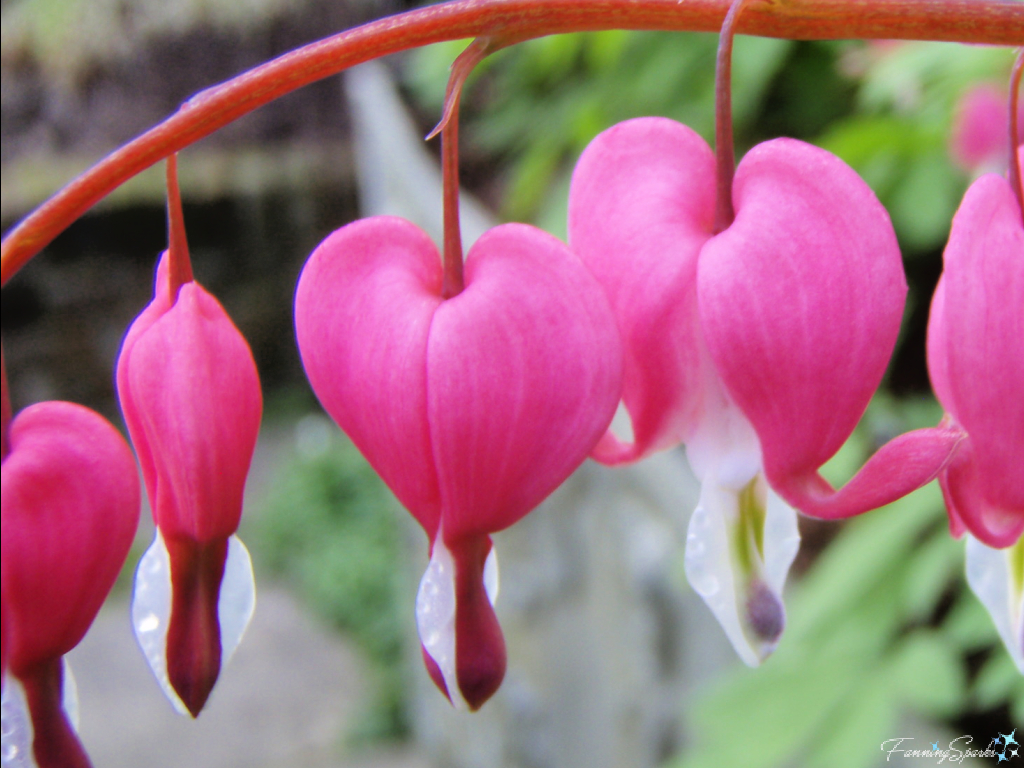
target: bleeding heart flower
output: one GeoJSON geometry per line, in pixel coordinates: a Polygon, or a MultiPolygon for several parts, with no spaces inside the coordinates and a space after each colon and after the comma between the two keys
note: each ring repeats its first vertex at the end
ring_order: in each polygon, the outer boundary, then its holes
{"type": "Polygon", "coordinates": [[[355,222],[331,234],[313,253],[300,276],[295,303],[297,337],[305,370],[319,400],[428,534],[432,556],[417,599],[417,619],[426,665],[436,683],[456,706],[480,707],[498,687],[505,671],[504,641],[492,607],[498,580],[489,534],[512,525],[550,494],[583,460],[608,425],[621,393],[621,349],[614,320],[600,286],[564,244],[538,230],[513,223],[490,230],[472,247],[465,265],[465,289],[443,300],[441,259],[425,233],[403,219],[379,217],[355,222]]]}
{"type": "Polygon", "coordinates": [[[25,408],[10,425],[10,451],[2,463],[2,567],[8,674],[4,688],[4,765],[12,756],[41,767],[86,768],[91,764],[65,715],[63,703],[67,686],[62,657],[82,641],[125,561],[138,524],[140,495],[138,476],[133,456],[123,438],[106,420],[87,408],[67,402],[45,402],[25,408]]]}
{"type": "Polygon", "coordinates": [[[843,518],[889,503],[935,477],[957,440],[957,430],[924,430],[904,435],[884,446],[848,485],[836,492],[817,471],[849,437],[883,375],[898,334],[906,288],[898,246],[887,213],[858,174],[830,153],[796,140],[778,139],[758,145],[739,163],[732,186],[736,220],[715,234],[715,159],[708,145],[689,128],[664,118],[643,118],[619,124],[599,135],[583,153],[573,176],[569,205],[569,242],[607,290],[625,342],[624,403],[632,418],[634,439],[628,444],[608,432],[593,455],[608,464],[634,460],[682,441],[702,486],[702,496],[690,524],[686,555],[689,580],[716,614],[743,660],[755,665],[773,650],[785,623],[780,593],[799,541],[794,508],[819,518],[843,518]]]}
{"type": "Polygon", "coordinates": [[[171,291],[166,252],[158,268],[154,299],[131,326],[125,338],[118,363],[117,382],[122,409],[141,464],[157,530],[156,539],[138,566],[132,611],[137,637],[159,682],[177,709],[196,715],[202,709],[222,667],[238,643],[253,611],[254,593],[251,564],[245,548],[234,534],[240,521],[244,485],[259,430],[262,402],[257,372],[248,345],[216,299],[192,280],[171,291]]]}
{"type": "MultiPolygon", "coordinates": [[[[971,184],[954,219],[944,257],[944,269],[933,298],[928,330],[928,365],[933,387],[951,421],[968,434],[940,479],[954,537],[970,532],[967,550],[968,582],[989,610],[1018,668],[1024,673],[1024,474],[1024,317],[1024,225],[1020,204],[1006,178],[990,173],[971,184]]],[[[1017,153],[1024,165],[1023,147],[1017,153]]]]}

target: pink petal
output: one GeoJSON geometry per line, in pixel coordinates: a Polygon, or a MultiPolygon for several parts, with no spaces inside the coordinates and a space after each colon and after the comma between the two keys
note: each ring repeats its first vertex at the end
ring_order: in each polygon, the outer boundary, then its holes
{"type": "Polygon", "coordinates": [[[951,533],[955,536],[963,535],[965,529],[987,545],[999,549],[1011,546],[1017,542],[1024,530],[1024,509],[1002,509],[985,501],[984,494],[984,465],[978,460],[975,441],[969,438],[961,444],[949,466],[939,477],[950,518],[951,533]]]}
{"type": "Polygon", "coordinates": [[[258,433],[262,404],[258,377],[249,347],[218,302],[198,284],[191,282],[180,287],[176,302],[133,340],[126,363],[127,390],[134,413],[129,424],[137,443],[145,445],[155,473],[155,487],[149,487],[156,520],[165,537],[184,536],[202,544],[229,537],[238,528],[244,485],[258,433]]]}
{"type": "Polygon", "coordinates": [[[901,440],[876,458],[853,488],[830,502],[831,489],[817,474],[817,469],[834,454],[854,429],[883,375],[898,334],[906,288],[898,246],[887,213],[861,178],[842,161],[825,151],[795,140],[779,139],[759,144],[740,162],[734,182],[735,222],[702,249],[698,270],[699,311],[710,353],[729,393],[756,428],[761,444],[767,477],[776,491],[806,514],[834,517],[856,514],[907,493],[932,478],[942,466],[959,435],[934,430],[901,440]],[[909,462],[904,470],[884,466],[893,462],[909,462]]]}
{"type": "Polygon", "coordinates": [[[138,522],[140,488],[134,460],[125,440],[106,420],[83,406],[62,402],[49,402],[32,405],[19,413],[10,426],[10,452],[2,464],[2,563],[8,626],[8,664],[14,674],[66,654],[81,640],[109,592],[127,556],[138,522]]]}
{"type": "Polygon", "coordinates": [[[696,312],[696,267],[699,250],[712,233],[714,213],[714,154],[693,130],[666,118],[640,118],[615,125],[594,139],[582,155],[574,172],[569,202],[569,242],[606,290],[621,331],[625,353],[623,399],[633,421],[634,443],[625,444],[609,433],[594,452],[595,459],[610,464],[632,461],[683,441],[697,424],[702,406],[701,391],[706,362],[696,312]]]}
{"type": "Polygon", "coordinates": [[[377,217],[354,222],[334,232],[313,252],[300,277],[295,299],[295,321],[299,347],[307,376],[322,405],[347,434],[404,505],[433,539],[440,521],[440,498],[427,418],[427,339],[436,308],[441,304],[441,267],[438,252],[428,236],[404,219],[377,217]]]}
{"type": "Polygon", "coordinates": [[[977,484],[987,504],[1024,516],[1024,301],[1024,230],[1020,208],[1007,181],[993,174],[980,178],[970,187],[954,220],[944,259],[945,306],[942,318],[947,356],[949,390],[943,403],[970,436],[977,466],[977,484]]]}
{"type": "Polygon", "coordinates": [[[940,275],[930,306],[926,345],[929,377],[936,397],[947,413],[956,419],[956,411],[949,376],[947,325],[945,318],[945,284],[944,277],[940,275]]]}
{"type": "Polygon", "coordinates": [[[133,443],[143,474],[152,512],[155,520],[156,511],[155,490],[157,486],[156,473],[151,450],[142,425],[142,418],[134,399],[128,378],[129,362],[135,343],[172,305],[168,282],[168,254],[165,250],[159,259],[154,290],[154,298],[132,323],[123,340],[116,368],[116,377],[119,402],[129,431],[133,436],[133,443]]]}
{"type": "Polygon", "coordinates": [[[954,535],[962,535],[965,528],[989,546],[1000,548],[1013,544],[1024,530],[1024,478],[1020,470],[1024,449],[1024,346],[1024,228],[1020,208],[1009,184],[1002,177],[992,174],[981,177],[970,187],[956,215],[944,257],[944,272],[933,300],[928,337],[928,366],[934,389],[945,410],[970,435],[940,479],[954,535]]]}
{"type": "Polygon", "coordinates": [[[621,393],[622,352],[616,325],[601,287],[572,252],[558,240],[530,226],[511,224],[491,229],[471,248],[465,267],[465,291],[438,306],[430,332],[427,356],[427,405],[442,502],[443,529],[447,540],[493,532],[511,525],[542,501],[583,461],[610,422],[621,393]]]}

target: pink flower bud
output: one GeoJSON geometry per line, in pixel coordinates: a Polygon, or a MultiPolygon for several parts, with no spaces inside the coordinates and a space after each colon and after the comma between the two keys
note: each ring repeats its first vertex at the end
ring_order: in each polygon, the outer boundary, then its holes
{"type": "MultiPolygon", "coordinates": [[[[153,546],[167,551],[140,564],[140,580],[148,566],[170,559],[170,625],[156,627],[166,634],[166,666],[146,650],[159,680],[166,676],[174,692],[193,717],[202,709],[222,667],[221,593],[231,538],[239,525],[245,481],[258,434],[262,402],[257,372],[248,345],[216,299],[194,281],[186,282],[172,295],[165,254],[159,266],[154,299],[130,327],[123,344],[117,368],[117,383],[122,409],[140,461],[159,537],[153,546]]],[[[156,611],[145,623],[160,622],[156,611]]],[[[140,581],[136,583],[136,602],[140,597],[140,581]]],[[[148,645],[139,634],[145,651],[148,645]]]]}

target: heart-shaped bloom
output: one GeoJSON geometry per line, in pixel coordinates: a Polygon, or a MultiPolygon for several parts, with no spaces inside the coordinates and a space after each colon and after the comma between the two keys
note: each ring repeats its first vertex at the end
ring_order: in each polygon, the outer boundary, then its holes
{"type": "MultiPolygon", "coordinates": [[[[1024,672],[1024,475],[1024,294],[1024,225],[1020,204],[1006,178],[988,173],[970,186],[954,219],[944,257],[944,269],[933,298],[928,330],[928,366],[933,387],[950,420],[968,434],[940,479],[954,537],[969,532],[967,567],[969,583],[989,610],[1019,668],[1024,672]]],[[[1023,147],[1017,151],[1024,164],[1023,147]]]]}
{"type": "Polygon", "coordinates": [[[609,465],[633,460],[683,441],[703,490],[690,524],[686,557],[689,580],[716,614],[744,661],[755,665],[773,649],[785,624],[780,592],[800,540],[793,508],[820,518],[844,518],[890,502],[935,477],[956,441],[955,430],[930,430],[904,435],[883,447],[848,485],[836,492],[817,472],[850,435],[883,375],[898,334],[906,288],[899,249],[887,213],[861,178],[835,155],[802,142],[781,138],[758,145],[739,164],[731,187],[736,219],[720,233],[714,233],[716,160],[707,144],[689,128],[664,118],[641,118],[616,125],[595,138],[582,155],[573,176],[569,205],[569,242],[606,288],[626,346],[623,401],[632,418],[633,442],[606,433],[593,455],[609,465]]]}
{"type": "Polygon", "coordinates": [[[425,530],[431,544],[431,559],[417,598],[417,619],[426,665],[438,687],[457,705],[477,709],[498,688],[505,670],[505,645],[492,607],[497,581],[490,534],[510,526],[539,504],[583,461],[609,423],[621,393],[621,350],[616,325],[602,290],[577,257],[555,238],[528,226],[509,224],[488,231],[471,249],[465,264],[465,289],[443,300],[441,258],[427,235],[406,220],[380,216],[349,224],[330,235],[313,253],[300,276],[295,303],[296,330],[305,371],[321,403],[425,530]]]}
{"type": "Polygon", "coordinates": [[[158,268],[154,299],[137,318],[126,335],[117,365],[117,383],[122,409],[139,458],[157,529],[156,539],[139,564],[133,602],[133,620],[139,641],[159,682],[175,706],[197,716],[251,616],[254,603],[251,565],[244,547],[234,534],[240,521],[244,485],[258,433],[262,404],[258,375],[248,345],[217,300],[192,280],[171,291],[166,252],[158,268]]]}
{"type": "Polygon", "coordinates": [[[91,764],[66,718],[63,703],[66,692],[63,657],[81,641],[109,592],[127,556],[138,524],[140,492],[135,461],[124,439],[106,420],[87,408],[67,402],[45,402],[25,408],[10,425],[10,451],[2,463],[2,567],[8,674],[4,687],[4,764],[14,756],[34,765],[86,768],[91,764]]]}

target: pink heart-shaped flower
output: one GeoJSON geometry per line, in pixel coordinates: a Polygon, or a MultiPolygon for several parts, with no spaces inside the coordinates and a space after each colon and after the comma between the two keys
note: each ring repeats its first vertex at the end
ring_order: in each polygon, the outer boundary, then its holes
{"type": "Polygon", "coordinates": [[[295,301],[297,338],[307,375],[322,404],[426,531],[436,559],[439,547],[449,552],[455,574],[443,570],[454,591],[454,649],[444,663],[428,651],[428,666],[441,687],[476,709],[495,691],[505,670],[504,646],[482,580],[491,546],[487,535],[512,525],[550,494],[583,460],[606,429],[621,394],[621,349],[615,322],[600,286],[564,244],[535,228],[510,223],[487,232],[472,248],[465,263],[465,290],[448,300],[441,299],[441,259],[431,240],[415,226],[398,218],[379,217],[354,222],[330,235],[313,253],[300,278],[295,301]]]}

